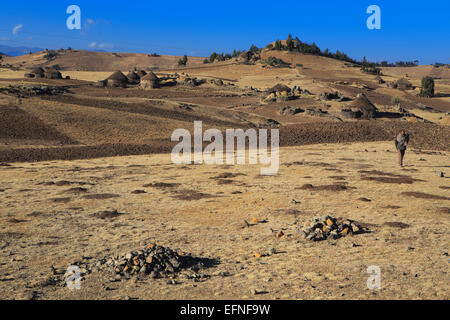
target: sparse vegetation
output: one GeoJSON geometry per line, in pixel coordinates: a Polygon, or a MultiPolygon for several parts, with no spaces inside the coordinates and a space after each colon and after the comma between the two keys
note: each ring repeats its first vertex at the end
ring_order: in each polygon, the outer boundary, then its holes
{"type": "Polygon", "coordinates": [[[433,65],[435,68],[444,67],[450,68],[450,64],[445,64],[437,62],[433,65]]]}
{"type": "Polygon", "coordinates": [[[281,59],[271,56],[266,60],[262,62],[273,67],[283,68],[284,67],[289,67],[290,65],[290,64],[286,62],[281,59]]]}
{"type": "Polygon", "coordinates": [[[427,76],[422,78],[422,87],[420,92],[420,96],[425,97],[433,97],[434,95],[434,79],[430,77],[427,76]]]}
{"type": "Polygon", "coordinates": [[[361,71],[367,73],[377,75],[382,75],[381,69],[377,67],[374,63],[371,63],[367,62],[366,58],[364,56],[363,59],[361,67],[361,71]]]}
{"type": "Polygon", "coordinates": [[[395,105],[400,103],[400,99],[397,97],[392,97],[391,102],[392,104],[396,104],[395,105]]]}
{"type": "Polygon", "coordinates": [[[54,50],[47,50],[46,48],[46,55],[45,53],[44,57],[47,61],[51,61],[52,60],[60,54],[54,50]]]}

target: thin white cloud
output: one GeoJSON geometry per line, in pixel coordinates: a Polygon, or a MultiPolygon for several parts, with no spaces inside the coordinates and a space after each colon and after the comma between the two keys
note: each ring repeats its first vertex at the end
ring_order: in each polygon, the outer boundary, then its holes
{"type": "Polygon", "coordinates": [[[99,43],[94,41],[89,44],[88,47],[94,49],[94,48],[103,49],[110,49],[114,48],[114,46],[113,44],[105,43],[99,43]]]}
{"type": "Polygon", "coordinates": [[[24,27],[22,26],[24,25],[20,24],[16,26],[12,29],[12,34],[15,35],[24,27]]]}

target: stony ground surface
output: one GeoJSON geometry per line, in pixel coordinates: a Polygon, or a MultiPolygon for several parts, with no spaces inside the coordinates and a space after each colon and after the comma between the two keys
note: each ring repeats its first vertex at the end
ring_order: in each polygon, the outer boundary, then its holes
{"type": "MultiPolygon", "coordinates": [[[[450,210],[449,153],[444,151],[407,150],[404,169],[398,168],[392,142],[355,143],[314,145],[282,148],[280,152],[280,170],[276,176],[260,176],[260,165],[173,165],[168,155],[129,156],[83,160],[1,164],[0,172],[0,299],[294,299],[449,299],[449,214],[450,210]],[[182,254],[212,261],[197,268],[154,279],[151,275],[118,277],[106,269],[84,274],[80,290],[69,290],[62,279],[66,268],[75,262],[95,264],[105,257],[126,257],[127,253],[136,252],[151,242],[182,254]],[[369,232],[320,241],[309,241],[300,232],[311,218],[327,216],[346,218],[369,232]],[[373,264],[381,269],[381,290],[367,289],[367,268],[373,264]]],[[[127,262],[132,268],[134,259],[127,262]]]]}

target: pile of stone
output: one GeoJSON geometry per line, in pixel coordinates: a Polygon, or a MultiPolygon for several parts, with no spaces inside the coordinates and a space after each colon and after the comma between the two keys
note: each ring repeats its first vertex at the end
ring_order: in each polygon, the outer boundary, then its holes
{"type": "Polygon", "coordinates": [[[189,269],[197,271],[211,263],[211,259],[193,257],[193,256],[172,250],[172,249],[154,244],[147,244],[142,249],[129,252],[124,255],[118,256],[110,256],[102,258],[95,263],[91,263],[85,260],[72,263],[81,269],[81,275],[88,274],[94,271],[104,271],[113,273],[117,277],[144,276],[148,275],[153,278],[164,278],[171,277],[178,273],[183,269],[189,269]]]}
{"type": "Polygon", "coordinates": [[[321,100],[332,100],[343,101],[347,100],[344,96],[344,95],[339,92],[335,91],[337,92],[323,92],[318,95],[318,99],[321,100]]]}
{"type": "Polygon", "coordinates": [[[324,110],[320,109],[322,108],[308,107],[305,112],[308,115],[313,116],[317,116],[322,117],[329,116],[329,115],[328,111],[324,110]]]}
{"type": "Polygon", "coordinates": [[[304,110],[298,107],[285,106],[280,110],[280,114],[283,115],[293,115],[304,112],[304,110]]]}
{"type": "Polygon", "coordinates": [[[262,101],[266,102],[285,101],[299,98],[302,94],[311,95],[311,94],[308,90],[295,86],[291,89],[291,88],[283,84],[276,84],[276,85],[270,88],[265,91],[267,95],[262,101]]]}
{"type": "Polygon", "coordinates": [[[299,230],[305,239],[313,241],[319,241],[329,239],[338,239],[345,236],[350,235],[368,232],[368,229],[357,225],[354,221],[348,219],[338,218],[334,218],[328,215],[323,217],[317,217],[313,218],[305,223],[302,230],[299,230]]]}
{"type": "Polygon", "coordinates": [[[205,83],[207,81],[204,79],[199,79],[195,77],[192,77],[187,74],[182,73],[182,74],[177,77],[177,84],[193,87],[198,86],[205,83]]]}

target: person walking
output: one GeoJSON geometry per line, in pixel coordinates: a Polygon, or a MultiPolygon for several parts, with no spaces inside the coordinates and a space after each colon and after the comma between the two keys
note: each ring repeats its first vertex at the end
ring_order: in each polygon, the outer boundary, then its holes
{"type": "Polygon", "coordinates": [[[408,142],[409,142],[409,135],[406,131],[402,129],[400,133],[395,137],[395,145],[398,152],[398,165],[403,168],[403,160],[408,142]]]}

